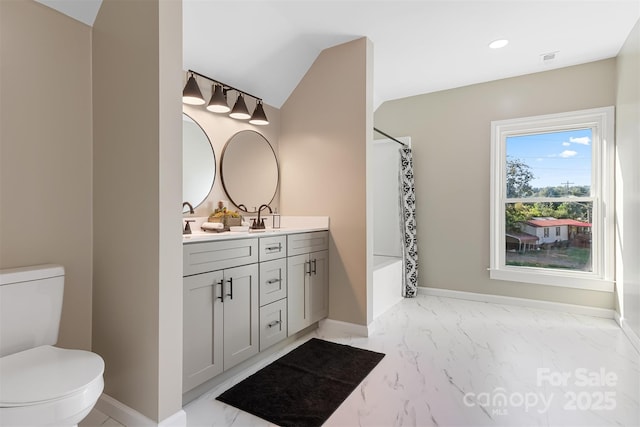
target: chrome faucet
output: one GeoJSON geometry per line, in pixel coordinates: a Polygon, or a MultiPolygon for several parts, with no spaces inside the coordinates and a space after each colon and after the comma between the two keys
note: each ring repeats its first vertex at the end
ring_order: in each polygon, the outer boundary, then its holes
{"type": "Polygon", "coordinates": [[[271,214],[273,212],[269,205],[265,204],[262,204],[258,209],[258,215],[257,222],[254,218],[254,220],[251,227],[253,229],[265,229],[264,218],[260,218],[261,211],[263,208],[267,208],[271,214]]]}
{"type": "Polygon", "coordinates": [[[182,207],[188,206],[189,208],[189,214],[195,214],[193,206],[188,202],[183,202],[182,207]]]}

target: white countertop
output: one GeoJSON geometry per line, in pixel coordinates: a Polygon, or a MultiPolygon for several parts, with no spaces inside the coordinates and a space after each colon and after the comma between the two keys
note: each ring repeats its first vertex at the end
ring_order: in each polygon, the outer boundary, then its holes
{"type": "MultiPolygon", "coordinates": [[[[197,221],[191,224],[192,234],[183,234],[183,244],[196,243],[206,241],[266,237],[299,233],[321,231],[325,231],[329,229],[329,217],[300,217],[282,216],[281,221],[282,227],[277,229],[268,227],[263,230],[251,230],[248,232],[233,232],[229,231],[225,232],[206,231],[202,231],[200,225],[208,218],[204,217],[183,217],[183,229],[185,219],[193,219],[197,221]]],[[[268,215],[264,218],[271,218],[268,215]]]]}

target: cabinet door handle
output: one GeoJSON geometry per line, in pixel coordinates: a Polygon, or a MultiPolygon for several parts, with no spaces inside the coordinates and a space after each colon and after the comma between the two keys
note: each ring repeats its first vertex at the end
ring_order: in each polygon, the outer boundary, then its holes
{"type": "Polygon", "coordinates": [[[316,275],[317,275],[317,268],[316,259],[314,259],[311,261],[313,264],[313,274],[316,275]]]}
{"type": "Polygon", "coordinates": [[[311,276],[311,261],[305,261],[305,275],[307,275],[311,276]],[[307,269],[307,264],[309,267],[308,272],[307,269]]]}
{"type": "Polygon", "coordinates": [[[222,279],[216,284],[220,285],[220,295],[216,298],[218,299],[222,302],[224,302],[224,280],[222,279]]]}
{"type": "Polygon", "coordinates": [[[268,324],[267,325],[268,328],[271,328],[281,323],[281,321],[277,320],[275,321],[273,321],[268,324]]]}
{"type": "Polygon", "coordinates": [[[267,284],[271,284],[275,283],[280,282],[283,280],[278,278],[272,278],[274,279],[270,279],[266,281],[267,284]]]}
{"type": "Polygon", "coordinates": [[[233,297],[233,279],[231,278],[228,279],[229,286],[229,290],[230,292],[226,295],[229,296],[232,301],[233,297]]]}

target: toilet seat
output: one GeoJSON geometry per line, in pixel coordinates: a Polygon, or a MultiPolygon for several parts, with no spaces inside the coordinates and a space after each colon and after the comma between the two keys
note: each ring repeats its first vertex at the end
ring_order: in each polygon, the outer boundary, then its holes
{"type": "Polygon", "coordinates": [[[100,356],[86,351],[62,349],[50,346],[41,346],[0,358],[0,426],[74,426],[87,415],[96,403],[104,388],[103,374],[104,370],[104,362],[100,356]]]}
{"type": "Polygon", "coordinates": [[[46,345],[13,354],[0,358],[0,375],[2,382],[0,389],[0,407],[28,406],[62,399],[86,388],[97,379],[101,379],[104,371],[104,361],[97,355],[83,350],[68,350],[46,345]]]}

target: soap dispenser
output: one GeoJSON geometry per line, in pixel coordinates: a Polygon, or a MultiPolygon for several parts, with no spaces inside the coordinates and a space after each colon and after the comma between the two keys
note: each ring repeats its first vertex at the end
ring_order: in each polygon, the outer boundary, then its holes
{"type": "Polygon", "coordinates": [[[274,229],[278,229],[281,227],[280,222],[280,215],[277,210],[277,208],[274,208],[274,211],[272,215],[272,228],[274,229]]]}

